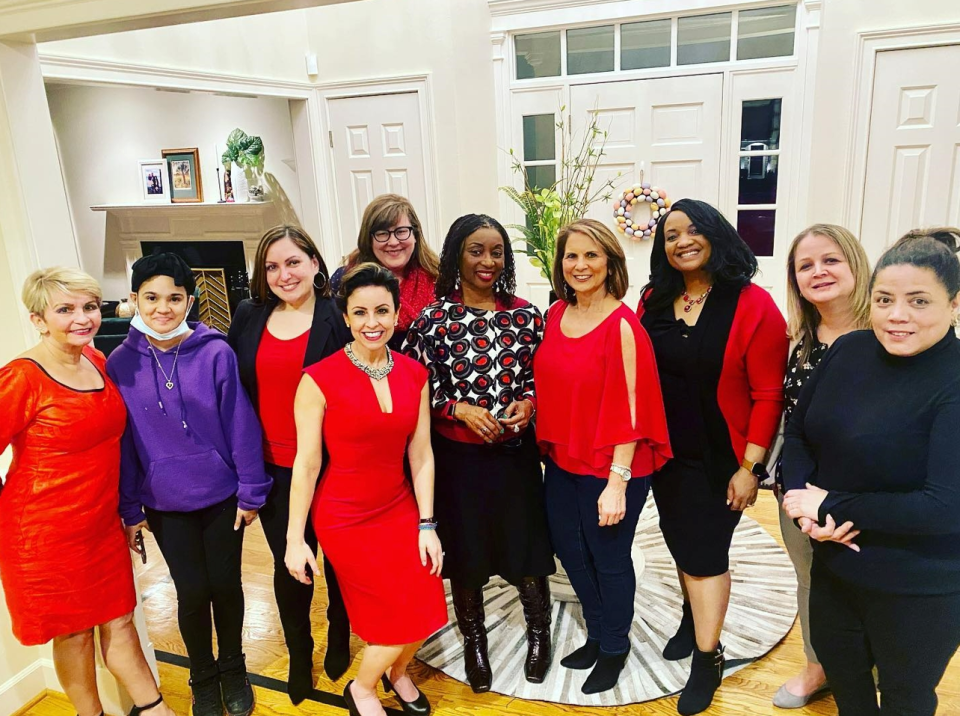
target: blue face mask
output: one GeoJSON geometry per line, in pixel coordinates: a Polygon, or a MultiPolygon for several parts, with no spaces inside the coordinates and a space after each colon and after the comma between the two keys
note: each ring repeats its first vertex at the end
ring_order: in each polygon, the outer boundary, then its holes
{"type": "MultiPolygon", "coordinates": [[[[158,341],[166,341],[183,336],[191,330],[185,318],[178,326],[168,333],[162,334],[147,326],[138,311],[131,320],[131,326],[145,335],[158,341]]],[[[192,307],[193,298],[191,297],[185,316],[187,315],[192,307]]]]}

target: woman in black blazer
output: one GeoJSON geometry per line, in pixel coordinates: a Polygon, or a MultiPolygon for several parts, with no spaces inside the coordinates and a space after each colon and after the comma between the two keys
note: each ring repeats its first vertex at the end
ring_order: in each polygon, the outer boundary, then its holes
{"type": "MultiPolygon", "coordinates": [[[[290,575],[284,564],[293,460],[297,452],[293,402],[303,369],[342,349],[352,336],[332,298],[326,265],[311,238],[296,226],[278,226],[264,234],[258,246],[251,285],[252,298],[240,302],[231,325],[227,340],[238,356],[240,379],[248,393],[263,426],[265,468],[275,481],[271,493],[259,514],[274,560],[274,586],[281,622],[290,656],[288,694],[295,705],[307,697],[313,688],[312,666],[313,642],[309,618],[314,586],[302,584],[290,575]]],[[[348,669],[350,628],[342,596],[330,563],[324,560],[324,574],[328,595],[328,640],[323,669],[335,681],[348,669]]],[[[308,522],[305,539],[315,552],[318,542],[308,522]]]]}

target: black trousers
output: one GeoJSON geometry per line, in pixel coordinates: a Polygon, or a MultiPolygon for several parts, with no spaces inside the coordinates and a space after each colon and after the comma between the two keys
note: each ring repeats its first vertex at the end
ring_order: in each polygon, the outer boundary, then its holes
{"type": "Polygon", "coordinates": [[[650,480],[640,475],[630,481],[626,490],[626,516],[616,525],[599,527],[597,502],[607,483],[606,479],[570,473],[557,466],[549,457],[545,459],[545,497],[547,516],[554,547],[581,605],[589,639],[599,640],[601,651],[608,654],[622,654],[630,649],[629,633],[634,617],[636,578],[632,556],[632,546],[640,515],[647,496],[650,480]]]}
{"type": "Polygon", "coordinates": [[[820,659],[838,706],[840,716],[934,716],[938,702],[935,690],[960,643],[960,594],[921,596],[889,594],[864,589],[841,580],[814,557],[811,577],[810,614],[812,646],[820,659]],[[879,706],[872,670],[876,665],[881,702],[879,706]]]}
{"type": "MultiPolygon", "coordinates": [[[[313,585],[304,585],[290,575],[285,565],[286,534],[289,517],[289,505],[292,475],[292,469],[266,463],[266,471],[273,479],[273,486],[265,504],[259,514],[265,536],[274,558],[274,588],[282,627],[288,650],[312,651],[313,643],[311,633],[310,612],[314,589],[313,585]]],[[[324,560],[323,566],[328,596],[327,622],[347,621],[346,610],[335,574],[328,560],[324,560]]],[[[309,518],[305,530],[305,540],[316,554],[317,540],[309,518]]]]}
{"type": "Polygon", "coordinates": [[[241,580],[241,567],[243,528],[234,531],[237,506],[236,495],[223,502],[192,512],[168,512],[145,508],[146,518],[166,561],[177,592],[179,628],[190,660],[190,669],[197,674],[215,664],[212,643],[212,630],[215,623],[220,658],[238,656],[242,651],[242,632],[244,613],[244,599],[241,580]]]}

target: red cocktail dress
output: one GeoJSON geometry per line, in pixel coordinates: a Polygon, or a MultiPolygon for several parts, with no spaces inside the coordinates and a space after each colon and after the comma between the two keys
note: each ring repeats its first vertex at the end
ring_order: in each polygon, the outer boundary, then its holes
{"type": "Polygon", "coordinates": [[[420,562],[418,528],[419,512],[411,484],[404,474],[404,453],[418,423],[422,390],[429,376],[426,367],[411,359],[394,352],[395,365],[388,377],[393,406],[391,414],[381,411],[371,380],[342,350],[305,370],[323,392],[326,402],[322,433],[330,461],[317,490],[312,509],[313,524],[323,553],[335,569],[353,631],[367,642],[382,645],[408,644],[424,639],[447,624],[447,611],[441,577],[430,574],[430,562],[425,568],[420,562]]]}
{"type": "Polygon", "coordinates": [[[125,406],[117,389],[105,374],[105,356],[91,347],[83,351],[104,378],[104,389],[79,392],[56,381],[31,359],[16,359],[0,369],[0,451],[12,444],[13,461],[0,494],[0,575],[15,637],[24,645],[42,644],[57,636],[85,630],[133,611],[136,605],[131,559],[118,512],[120,441],[126,422],[125,406]]]}

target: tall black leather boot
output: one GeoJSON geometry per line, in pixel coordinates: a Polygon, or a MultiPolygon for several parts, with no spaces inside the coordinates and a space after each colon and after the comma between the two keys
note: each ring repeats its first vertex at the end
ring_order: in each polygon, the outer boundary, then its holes
{"type": "Polygon", "coordinates": [[[691,716],[702,712],[709,708],[716,690],[721,684],[725,660],[723,644],[718,644],[717,648],[711,651],[704,652],[695,646],[693,656],[690,675],[678,702],[677,709],[682,716],[691,716]]]}
{"type": "Polygon", "coordinates": [[[324,559],[322,567],[326,584],[328,599],[327,617],[328,621],[328,629],[326,650],[324,658],[324,671],[332,681],[337,681],[348,669],[350,662],[350,625],[345,605],[334,570],[329,560],[324,559]]]}
{"type": "Polygon", "coordinates": [[[547,577],[528,577],[521,580],[518,590],[527,626],[528,651],[524,667],[526,680],[532,683],[542,683],[552,662],[550,597],[547,577]]]}
{"type": "Polygon", "coordinates": [[[451,592],[459,630],[463,638],[465,669],[468,682],[475,693],[483,693],[490,690],[492,682],[492,672],[488,658],[487,637],[484,621],[483,589],[463,589],[451,581],[451,592]]]}

